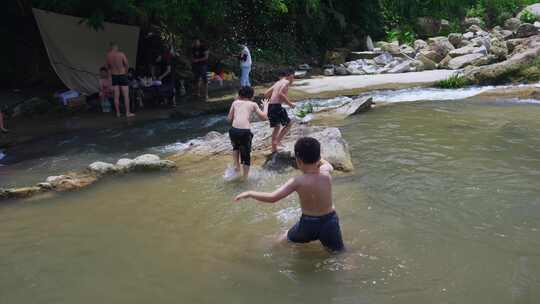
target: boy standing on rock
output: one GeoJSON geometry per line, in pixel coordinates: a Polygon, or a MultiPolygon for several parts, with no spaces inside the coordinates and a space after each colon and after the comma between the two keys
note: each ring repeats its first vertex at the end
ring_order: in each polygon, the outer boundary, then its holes
{"type": "Polygon", "coordinates": [[[298,192],[302,213],[300,220],[287,232],[287,240],[294,243],[307,243],[312,241],[319,240],[323,246],[333,252],[342,251],[344,247],[338,218],[332,200],[332,180],[331,173],[333,169],[332,165],[320,157],[320,144],[315,138],[305,137],[297,141],[294,148],[297,165],[303,174],[290,180],[272,193],[249,191],[242,193],[236,197],[235,201],[249,198],[268,203],[274,203],[288,196],[293,192],[298,192]]]}
{"type": "Polygon", "coordinates": [[[294,72],[288,70],[280,73],[280,80],[277,82],[269,89],[265,93],[265,97],[270,99],[268,110],[268,119],[270,123],[270,127],[273,128],[272,139],[272,153],[277,152],[278,147],[281,143],[281,141],[286,135],[290,129],[291,125],[291,122],[286,111],[282,106],[283,102],[292,108],[296,106],[291,103],[288,97],[288,92],[289,86],[294,82],[294,72]]]}
{"type": "Polygon", "coordinates": [[[261,111],[258,105],[250,99],[253,99],[254,92],[253,88],[246,86],[240,88],[237,99],[232,104],[228,116],[228,120],[233,124],[229,131],[229,135],[233,148],[233,161],[236,173],[239,173],[241,163],[243,168],[243,178],[247,180],[251,163],[251,147],[253,135],[251,132],[251,125],[250,121],[253,113],[257,114],[261,120],[267,120],[268,104],[265,100],[263,103],[263,111],[261,111]]]}

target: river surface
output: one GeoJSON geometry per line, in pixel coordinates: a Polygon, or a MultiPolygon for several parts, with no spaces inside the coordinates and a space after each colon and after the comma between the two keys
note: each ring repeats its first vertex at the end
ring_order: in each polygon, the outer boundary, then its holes
{"type": "MultiPolygon", "coordinates": [[[[275,243],[276,237],[294,224],[300,212],[296,195],[274,205],[246,201],[234,204],[230,198],[245,189],[271,190],[298,172],[277,174],[256,169],[248,183],[226,183],[222,177],[226,164],[209,162],[185,165],[178,172],[108,178],[83,191],[45,198],[0,204],[0,303],[370,303],[540,303],[540,106],[531,101],[526,103],[473,100],[398,102],[346,120],[340,127],[350,146],[356,170],[351,174],[338,174],[334,179],[334,201],[340,217],[347,252],[331,256],[316,243],[303,246],[286,246],[275,243]]],[[[18,180],[11,183],[44,178],[46,170],[33,172],[35,164],[66,157],[69,164],[56,165],[59,170],[98,159],[115,159],[119,156],[151,151],[166,154],[178,148],[188,137],[175,122],[162,122],[121,131],[118,138],[134,138],[116,141],[106,134],[90,140],[80,139],[79,145],[96,144],[85,148],[73,146],[64,153],[56,145],[55,152],[43,157],[29,156],[5,165],[18,180]],[[165,130],[147,138],[141,144],[139,134],[148,130],[165,130]]],[[[225,128],[220,117],[208,117],[196,126],[207,122],[210,128],[225,128]]]]}

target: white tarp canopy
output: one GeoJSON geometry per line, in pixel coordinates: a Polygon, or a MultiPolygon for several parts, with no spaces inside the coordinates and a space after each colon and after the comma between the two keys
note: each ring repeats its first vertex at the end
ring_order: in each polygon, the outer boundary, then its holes
{"type": "Polygon", "coordinates": [[[49,12],[37,9],[33,9],[34,14],[50,61],[58,76],[69,89],[88,95],[99,91],[99,68],[105,65],[105,58],[111,42],[116,42],[127,57],[131,67],[136,65],[139,31],[138,27],[104,22],[103,29],[95,30],[80,22],[81,18],[49,12]]]}

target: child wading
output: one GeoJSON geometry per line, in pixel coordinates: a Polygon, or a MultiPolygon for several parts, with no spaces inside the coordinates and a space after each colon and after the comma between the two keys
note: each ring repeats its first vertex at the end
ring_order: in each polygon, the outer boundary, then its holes
{"type": "Polygon", "coordinates": [[[233,162],[237,173],[240,173],[240,163],[243,167],[243,177],[245,180],[248,176],[251,163],[251,148],[253,135],[251,132],[251,125],[250,121],[253,113],[256,113],[260,119],[267,120],[268,103],[263,101],[263,111],[261,111],[258,105],[251,100],[254,94],[254,90],[250,87],[242,87],[239,91],[237,100],[235,100],[232,104],[229,112],[228,119],[232,123],[232,127],[229,131],[229,135],[233,148],[233,162]]]}
{"type": "Polygon", "coordinates": [[[302,171],[302,175],[291,179],[274,192],[268,193],[249,191],[242,193],[236,197],[235,201],[250,198],[263,202],[274,203],[288,196],[293,192],[298,192],[302,213],[300,220],[287,232],[287,238],[290,242],[303,243],[318,240],[328,249],[332,251],[340,251],[344,249],[339,222],[332,200],[332,179],[330,174],[333,170],[332,166],[320,157],[320,143],[314,138],[306,137],[298,140],[294,146],[296,160],[298,168],[302,171]]]}
{"type": "Polygon", "coordinates": [[[270,123],[270,127],[273,128],[272,139],[272,152],[276,152],[282,140],[288,132],[291,126],[291,122],[286,111],[282,106],[284,102],[292,108],[296,106],[291,103],[288,97],[288,90],[294,79],[294,72],[290,71],[285,71],[280,74],[281,79],[277,82],[269,89],[266,91],[265,96],[270,99],[268,110],[268,119],[270,123]]]}

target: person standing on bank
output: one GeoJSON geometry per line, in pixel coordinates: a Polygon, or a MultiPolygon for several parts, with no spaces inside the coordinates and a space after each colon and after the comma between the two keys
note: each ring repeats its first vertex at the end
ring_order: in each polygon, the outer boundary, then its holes
{"type": "Polygon", "coordinates": [[[127,74],[129,67],[128,59],[124,53],[120,51],[118,45],[113,42],[110,43],[111,48],[106,57],[106,65],[111,75],[112,85],[114,93],[114,103],[117,117],[120,117],[120,108],[119,104],[120,94],[123,94],[126,113],[126,117],[132,117],[136,115],[130,112],[129,93],[129,82],[127,74]]]}
{"type": "Polygon", "coordinates": [[[174,108],[176,105],[176,99],[175,76],[175,69],[173,65],[175,53],[174,49],[172,45],[167,45],[164,49],[163,54],[156,59],[156,63],[160,66],[160,71],[161,75],[157,79],[162,82],[161,88],[167,97],[167,102],[170,97],[170,103],[174,108]]]}
{"type": "Polygon", "coordinates": [[[196,86],[196,91],[194,91],[194,96],[202,97],[205,102],[208,98],[208,87],[207,89],[208,80],[207,78],[208,66],[209,50],[203,45],[199,39],[195,39],[192,48],[192,66],[193,72],[195,79],[194,79],[196,86]]]}
{"type": "Polygon", "coordinates": [[[251,86],[249,75],[251,70],[252,62],[251,54],[249,49],[245,43],[243,43],[239,45],[242,48],[239,56],[240,62],[241,74],[240,83],[241,87],[247,86],[251,86]]]}

